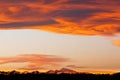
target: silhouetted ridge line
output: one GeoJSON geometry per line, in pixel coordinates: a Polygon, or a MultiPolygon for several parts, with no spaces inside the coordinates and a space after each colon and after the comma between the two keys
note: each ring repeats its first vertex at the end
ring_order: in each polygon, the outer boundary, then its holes
{"type": "MultiPolygon", "coordinates": [[[[22,73],[18,71],[9,71],[11,72],[0,71],[0,80],[120,80],[120,73],[110,74],[97,74],[83,73],[70,74],[66,73],[56,74],[57,73],[49,74],[46,72],[47,73],[42,73],[38,71],[28,72],[22,72],[22,73]]],[[[70,71],[64,68],[59,70],[62,71],[63,69],[63,72],[67,70],[68,71],[70,71]]],[[[54,71],[56,71],[55,69],[54,71]]]]}
{"type": "Polygon", "coordinates": [[[50,70],[46,72],[49,74],[63,74],[61,73],[68,74],[77,74],[78,72],[67,68],[63,68],[59,70],[50,70]]]}

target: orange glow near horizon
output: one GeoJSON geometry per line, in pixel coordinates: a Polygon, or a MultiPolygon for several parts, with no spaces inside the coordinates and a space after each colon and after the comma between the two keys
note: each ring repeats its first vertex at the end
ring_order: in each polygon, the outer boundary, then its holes
{"type": "MultiPolygon", "coordinates": [[[[117,71],[108,71],[104,70],[106,71],[102,70],[98,71],[100,70],[93,70],[89,69],[91,70],[84,70],[78,71],[80,70],[73,70],[78,72],[81,73],[86,73],[99,74],[113,74],[119,72],[117,71]]],[[[1,69],[0,71],[10,72],[11,71],[18,71],[23,73],[24,72],[30,72],[37,71],[45,73],[50,70],[39,69],[41,70],[26,70],[12,69],[6,69],[8,70],[4,69],[1,69]]],[[[55,69],[58,70],[60,69],[55,69]]],[[[54,68],[53,70],[55,70],[54,68]]],[[[51,68],[51,70],[52,70],[52,69],[51,68]]],[[[72,70],[72,69],[71,68],[71,70],[72,70]]]]}

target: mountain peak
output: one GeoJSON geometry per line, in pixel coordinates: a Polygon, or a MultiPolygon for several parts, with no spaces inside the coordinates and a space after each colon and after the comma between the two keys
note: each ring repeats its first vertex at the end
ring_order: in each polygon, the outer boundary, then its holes
{"type": "Polygon", "coordinates": [[[63,73],[78,73],[75,71],[67,68],[63,68],[59,70],[63,73]]]}
{"type": "Polygon", "coordinates": [[[79,73],[75,71],[67,68],[62,68],[59,70],[50,70],[46,73],[55,74],[59,74],[63,73],[68,74],[74,74],[79,73]]]}

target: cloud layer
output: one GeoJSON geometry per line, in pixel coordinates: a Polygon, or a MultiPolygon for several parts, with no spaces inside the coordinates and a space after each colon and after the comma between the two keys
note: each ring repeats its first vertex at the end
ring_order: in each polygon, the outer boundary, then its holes
{"type": "Polygon", "coordinates": [[[1,30],[20,29],[36,29],[48,31],[58,33],[64,34],[83,35],[88,35],[92,36],[96,35],[103,36],[112,36],[120,33],[120,10],[119,12],[120,6],[120,1],[118,0],[75,0],[23,0],[1,0],[0,3],[1,3],[0,8],[0,28],[1,30]]]}
{"type": "Polygon", "coordinates": [[[44,69],[47,67],[45,66],[50,66],[55,67],[60,66],[61,63],[64,63],[69,61],[69,59],[56,56],[52,55],[48,55],[38,54],[24,54],[20,55],[12,57],[0,57],[0,65],[4,64],[13,63],[25,63],[28,65],[26,67],[20,68],[18,69],[25,70],[37,70],[44,69]]]}

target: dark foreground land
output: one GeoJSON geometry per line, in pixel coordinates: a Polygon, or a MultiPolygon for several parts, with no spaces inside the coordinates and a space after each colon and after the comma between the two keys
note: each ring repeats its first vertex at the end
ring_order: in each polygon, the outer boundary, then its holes
{"type": "Polygon", "coordinates": [[[40,73],[36,71],[37,72],[25,73],[21,73],[14,71],[10,72],[0,72],[0,80],[120,80],[120,73],[116,73],[111,75],[109,74],[88,74],[84,73],[78,74],[62,74],[64,73],[58,74],[52,74],[44,73],[40,73]]]}

